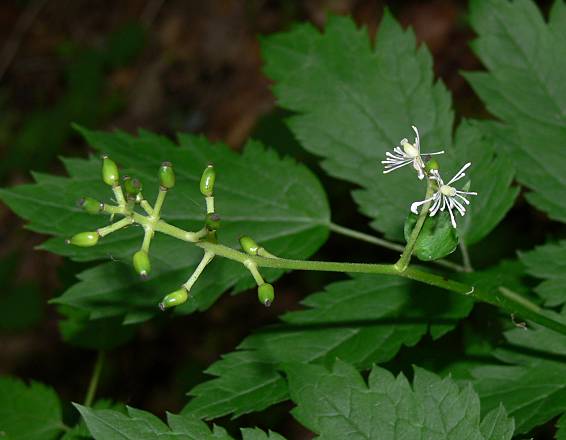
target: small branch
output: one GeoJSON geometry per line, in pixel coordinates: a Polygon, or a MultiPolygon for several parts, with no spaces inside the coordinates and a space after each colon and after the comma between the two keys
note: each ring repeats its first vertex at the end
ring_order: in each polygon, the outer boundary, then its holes
{"type": "Polygon", "coordinates": [[[473,272],[474,270],[471,264],[471,262],[467,247],[463,240],[461,238],[459,241],[459,246],[462,256],[462,260],[465,272],[473,272]]]}
{"type": "Polygon", "coordinates": [[[96,393],[99,381],[105,358],[105,353],[101,349],[98,353],[93,371],[89,384],[84,402],[84,406],[90,407],[94,400],[96,393]]]}
{"type": "MultiPolygon", "coordinates": [[[[328,226],[330,230],[336,233],[356,239],[388,249],[396,251],[403,252],[404,248],[402,245],[385,240],[371,235],[338,225],[334,223],[329,223],[328,226]]],[[[465,267],[450,261],[442,259],[430,261],[430,263],[450,269],[459,272],[464,272],[466,271],[465,267]]]]}
{"type": "MultiPolygon", "coordinates": [[[[402,272],[406,270],[410,262],[411,257],[422,227],[427,217],[429,208],[431,204],[431,199],[429,201],[423,204],[415,225],[399,260],[395,263],[395,267],[402,272]]],[[[426,189],[425,199],[429,199],[433,193],[433,187],[430,179],[427,178],[427,191],[426,189]]]]}

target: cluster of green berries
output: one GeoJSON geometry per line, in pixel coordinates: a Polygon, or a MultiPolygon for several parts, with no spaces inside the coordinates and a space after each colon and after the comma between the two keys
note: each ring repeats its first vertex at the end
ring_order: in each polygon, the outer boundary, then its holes
{"type": "MultiPolygon", "coordinates": [[[[158,170],[159,184],[159,193],[155,203],[152,207],[143,196],[143,186],[139,179],[124,175],[121,181],[117,164],[107,156],[102,155],[102,180],[112,188],[117,205],[108,205],[90,197],[84,197],[79,202],[79,206],[89,214],[107,213],[113,216],[120,213],[124,218],[108,226],[92,231],[79,233],[66,241],[76,246],[87,247],[96,245],[100,238],[126,226],[137,223],[144,227],[145,234],[142,246],[133,256],[132,260],[134,269],[143,279],[147,278],[151,268],[149,249],[155,226],[160,220],[160,213],[167,191],[175,186],[175,174],[171,162],[163,162],[158,170]],[[137,204],[147,213],[143,217],[134,210],[137,204]]],[[[193,241],[205,240],[217,243],[217,231],[220,227],[220,216],[215,212],[214,199],[214,187],[216,176],[215,168],[210,164],[204,169],[200,182],[200,191],[206,202],[206,213],[203,230],[192,233],[193,241]]],[[[188,300],[190,289],[206,266],[215,255],[207,250],[202,260],[186,283],[178,289],[166,295],[159,304],[159,308],[163,310],[183,304],[188,300]]],[[[260,302],[266,306],[270,306],[274,299],[274,290],[272,285],[265,282],[259,273],[255,264],[250,260],[246,266],[254,277],[258,285],[258,297],[260,302]]],[[[242,249],[249,255],[275,258],[248,236],[241,236],[240,241],[242,249]]]]}

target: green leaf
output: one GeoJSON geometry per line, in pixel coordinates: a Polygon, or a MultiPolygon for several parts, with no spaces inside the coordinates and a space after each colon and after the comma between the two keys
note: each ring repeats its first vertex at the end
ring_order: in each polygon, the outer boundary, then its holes
{"type": "Polygon", "coordinates": [[[282,436],[277,433],[270,431],[267,434],[261,430],[257,428],[252,429],[248,428],[242,428],[241,431],[243,440],[286,440],[282,436]]]}
{"type": "MultiPolygon", "coordinates": [[[[223,145],[213,144],[200,137],[180,135],[178,146],[166,138],[143,131],[136,137],[120,132],[113,133],[93,132],[81,128],[82,133],[92,146],[107,153],[122,167],[121,173],[139,177],[144,185],[144,193],[151,201],[156,196],[158,185],[157,170],[164,159],[173,162],[178,183],[168,194],[163,211],[163,218],[178,226],[194,230],[202,228],[205,212],[205,204],[198,185],[202,171],[209,162],[214,162],[218,177],[215,187],[217,209],[222,218],[221,241],[237,248],[239,234],[248,233],[273,253],[290,258],[305,258],[313,254],[328,236],[329,211],[326,196],[317,178],[304,167],[287,158],[281,158],[257,142],[250,141],[240,156],[223,145]]],[[[28,227],[33,230],[57,236],[43,244],[44,249],[81,261],[111,258],[115,260],[79,273],[80,282],[54,301],[88,311],[92,318],[126,315],[125,322],[144,321],[158,311],[157,304],[164,294],[175,289],[187,279],[201,259],[202,251],[172,238],[158,235],[152,243],[150,255],[153,269],[148,281],[142,283],[131,267],[131,258],[142,242],[142,228],[129,228],[106,237],[94,248],[79,248],[65,245],[64,239],[75,232],[94,229],[105,225],[109,219],[82,213],[75,203],[82,196],[87,195],[106,202],[111,199],[108,187],[100,181],[100,160],[65,160],[65,165],[71,178],[40,176],[38,183],[0,191],[0,196],[17,214],[30,221],[28,227]]],[[[223,292],[231,288],[242,290],[254,284],[247,270],[241,265],[222,259],[212,262],[194,288],[191,300],[179,310],[182,314],[208,308],[223,292]]],[[[269,281],[281,275],[282,271],[266,270],[262,272],[269,281]]]]}
{"type": "Polygon", "coordinates": [[[217,377],[195,387],[190,393],[193,397],[184,410],[208,419],[230,414],[236,417],[249,412],[258,411],[287,398],[287,388],[284,380],[277,371],[280,365],[287,362],[331,362],[337,357],[354,364],[359,368],[369,368],[373,363],[390,361],[403,346],[413,346],[426,334],[430,324],[430,331],[434,338],[438,338],[454,327],[458,319],[467,316],[473,303],[465,298],[421,286],[400,278],[374,275],[359,275],[350,280],[330,284],[324,291],[308,296],[303,302],[307,309],[285,314],[280,325],[267,328],[246,338],[239,346],[239,351],[228,354],[209,368],[206,372],[217,377]]]}
{"type": "Polygon", "coordinates": [[[40,383],[32,382],[28,386],[21,380],[10,377],[0,377],[0,430],[6,438],[15,439],[38,440],[48,440],[57,438],[64,428],[62,417],[60,401],[54,390],[40,383]]]}
{"type": "Polygon", "coordinates": [[[472,48],[487,68],[488,72],[468,72],[465,76],[486,105],[489,111],[504,123],[491,126],[500,136],[500,145],[515,166],[518,180],[533,191],[526,195],[529,202],[556,220],[566,222],[566,200],[563,196],[566,186],[566,157],[564,153],[566,134],[566,85],[563,79],[563,72],[566,68],[566,40],[564,36],[566,25],[566,16],[562,2],[558,1],[553,8],[549,24],[545,23],[541,13],[532,1],[526,0],[510,2],[505,0],[477,0],[471,2],[470,21],[478,37],[472,44],[472,48]]]}
{"type": "MultiPolygon", "coordinates": [[[[212,430],[203,422],[191,414],[178,415],[167,413],[168,426],[153,414],[135,408],[127,407],[127,415],[114,410],[96,409],[89,408],[78,404],[74,404],[80,413],[95,440],[152,440],[157,439],[170,440],[232,440],[233,438],[221,427],[214,425],[212,430]]],[[[243,440],[285,440],[281,436],[275,433],[269,433],[268,437],[264,432],[257,429],[242,429],[243,440]]]]}
{"type": "Polygon", "coordinates": [[[564,257],[566,254],[566,241],[562,241],[558,243],[551,243],[538,247],[531,251],[519,253],[520,259],[525,264],[527,272],[536,277],[545,279],[545,280],[534,289],[544,300],[547,306],[556,306],[566,303],[566,262],[564,257]]]}
{"type": "Polygon", "coordinates": [[[404,222],[411,203],[422,198],[425,192],[424,183],[417,180],[414,171],[409,166],[384,176],[381,160],[403,138],[413,138],[412,125],[419,127],[423,153],[444,150],[448,153],[440,158],[442,172],[455,172],[468,161],[480,161],[470,169],[472,188],[480,193],[481,204],[476,208],[472,200],[471,213],[474,221],[462,227],[461,235],[468,244],[477,242],[493,229],[512,205],[518,190],[510,187],[514,171],[495,158],[492,143],[473,123],[465,122],[459,127],[454,142],[451,137],[453,118],[451,99],[443,83],[434,81],[431,56],[425,47],[418,47],[412,30],[404,31],[387,11],[380,25],[374,50],[365,30],[356,29],[354,22],[349,18],[330,17],[322,35],[311,24],[296,26],[291,32],[270,36],[262,41],[262,52],[266,63],[265,72],[275,83],[273,89],[279,105],[298,114],[288,120],[291,130],[307,150],[323,158],[322,167],[331,175],[359,185],[363,188],[355,191],[354,196],[362,212],[373,218],[372,226],[392,239],[402,240],[404,222]],[[489,173],[490,166],[499,171],[489,173]]]}
{"type": "MultiPolygon", "coordinates": [[[[426,261],[436,260],[448,255],[454,251],[458,245],[458,237],[456,232],[452,225],[448,212],[444,211],[433,217],[427,217],[418,236],[414,249],[413,254],[421,260],[426,261]]],[[[405,239],[408,241],[411,234],[417,221],[418,215],[410,213],[405,223],[404,230],[405,239]]]]}
{"type": "MultiPolygon", "coordinates": [[[[502,402],[511,417],[515,417],[518,433],[525,433],[559,415],[566,411],[566,337],[550,330],[533,325],[527,331],[518,328],[505,333],[508,344],[495,351],[494,355],[497,360],[506,364],[477,367],[472,372],[474,386],[480,396],[483,410],[496,409],[502,402]]],[[[554,317],[564,320],[565,315],[554,317]]]]}
{"type": "Polygon", "coordinates": [[[462,440],[467,439],[511,440],[514,423],[503,414],[491,414],[480,424],[480,401],[470,384],[460,387],[449,378],[441,379],[437,376],[415,366],[414,383],[412,387],[402,373],[396,378],[386,370],[375,366],[371,371],[367,384],[354,367],[337,359],[330,371],[321,366],[297,364],[291,364],[286,367],[292,400],[298,405],[291,412],[299,422],[320,435],[320,439],[363,439],[378,438],[383,440],[425,438],[462,440]],[[486,432],[492,436],[486,437],[486,432]]]}

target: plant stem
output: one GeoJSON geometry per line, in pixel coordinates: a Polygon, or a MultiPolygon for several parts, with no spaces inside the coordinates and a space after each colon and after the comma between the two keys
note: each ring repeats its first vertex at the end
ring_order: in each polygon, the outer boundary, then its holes
{"type": "Polygon", "coordinates": [[[112,190],[114,194],[116,201],[119,206],[120,207],[124,209],[126,205],[125,199],[124,196],[121,185],[117,185],[112,187],[112,190]]]}
{"type": "Polygon", "coordinates": [[[471,262],[467,247],[465,243],[460,238],[459,245],[462,256],[462,260],[465,271],[466,272],[473,272],[474,270],[471,264],[471,262]]]}
{"type": "Polygon", "coordinates": [[[162,187],[160,187],[156,201],[153,207],[153,212],[152,216],[156,218],[159,218],[162,206],[164,202],[166,194],[167,194],[167,190],[162,187]]]}
{"type": "Polygon", "coordinates": [[[92,404],[95,396],[99,381],[105,358],[105,354],[103,350],[98,351],[98,352],[95,364],[86,395],[84,402],[84,406],[90,407],[92,404]]]}
{"type": "Polygon", "coordinates": [[[208,250],[205,250],[204,255],[201,261],[189,279],[183,285],[189,293],[192,287],[199,277],[205,268],[215,255],[214,253],[208,250]]]}
{"type": "MultiPolygon", "coordinates": [[[[214,255],[220,256],[243,264],[247,261],[251,261],[259,267],[264,267],[288,270],[330,271],[334,272],[351,273],[381,274],[399,276],[417,281],[457,293],[503,308],[509,312],[518,314],[529,320],[566,335],[566,324],[555,319],[538,306],[527,299],[505,288],[500,288],[495,292],[485,290],[419,269],[410,266],[401,271],[397,264],[377,264],[297,260],[281,258],[269,258],[250,255],[220,244],[199,240],[206,235],[206,230],[195,232],[189,232],[160,220],[155,225],[155,230],[184,241],[191,242],[214,255]]],[[[147,218],[134,212],[131,219],[143,225],[148,223],[147,218]]],[[[422,213],[428,211],[428,206],[424,204],[422,213]]]]}
{"type": "Polygon", "coordinates": [[[395,251],[403,252],[404,246],[382,239],[357,231],[341,226],[331,222],[328,226],[330,230],[339,234],[353,238],[395,251]]]}
{"type": "Polygon", "coordinates": [[[108,226],[98,229],[97,231],[101,238],[107,235],[133,223],[134,222],[133,218],[128,216],[108,226]]]}
{"type": "MultiPolygon", "coordinates": [[[[423,225],[426,219],[431,202],[430,200],[423,204],[415,225],[399,260],[395,263],[395,267],[401,272],[405,271],[409,264],[417,240],[423,225]]],[[[427,178],[427,188],[425,196],[425,199],[429,199],[433,193],[433,187],[430,179],[427,178]]]]}
{"type": "MultiPolygon", "coordinates": [[[[331,222],[327,225],[331,231],[346,236],[379,246],[385,248],[396,251],[403,252],[404,248],[402,245],[395,243],[361,232],[344,227],[331,222]]],[[[434,264],[459,272],[465,272],[466,268],[456,263],[443,259],[430,261],[430,263],[434,264]]]]}

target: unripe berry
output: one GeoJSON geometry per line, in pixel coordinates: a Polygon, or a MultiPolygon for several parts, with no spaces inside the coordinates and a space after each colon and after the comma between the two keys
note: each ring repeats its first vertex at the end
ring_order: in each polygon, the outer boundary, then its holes
{"type": "Polygon", "coordinates": [[[102,171],[102,175],[103,181],[107,184],[111,186],[115,186],[119,185],[119,175],[118,168],[115,162],[106,155],[101,156],[103,160],[102,171]]]}
{"type": "Polygon", "coordinates": [[[89,197],[85,197],[80,199],[78,203],[81,208],[86,212],[90,214],[96,214],[100,212],[101,212],[104,207],[103,203],[93,198],[89,197]]]}
{"type": "Polygon", "coordinates": [[[166,309],[180,305],[186,302],[188,298],[188,294],[187,290],[183,287],[165,296],[159,304],[159,308],[163,311],[166,309]]]}
{"type": "Polygon", "coordinates": [[[134,268],[139,275],[143,278],[147,278],[148,274],[151,270],[151,266],[148,254],[144,250],[140,250],[134,254],[133,258],[133,262],[134,268]]]}
{"type": "Polygon", "coordinates": [[[273,303],[274,299],[274,289],[272,285],[268,283],[264,283],[258,287],[258,298],[260,302],[260,303],[267,307],[268,307],[273,303]]]}
{"type": "Polygon", "coordinates": [[[170,189],[174,187],[175,183],[175,174],[173,170],[171,162],[163,162],[159,169],[159,173],[160,184],[162,188],[170,189]]]}
{"type": "Polygon", "coordinates": [[[139,193],[140,193],[142,189],[142,185],[138,178],[131,178],[128,176],[124,176],[123,179],[124,188],[127,194],[131,196],[135,196],[139,193]]]}
{"type": "Polygon", "coordinates": [[[428,174],[431,170],[437,170],[439,169],[439,165],[437,161],[433,159],[427,162],[425,166],[425,170],[428,174]]]}
{"type": "Polygon", "coordinates": [[[218,229],[219,229],[221,223],[220,219],[221,220],[219,215],[215,213],[210,213],[206,215],[206,219],[205,222],[206,226],[209,231],[214,231],[218,229]]]}
{"type": "Polygon", "coordinates": [[[207,197],[211,197],[213,194],[215,179],[215,171],[213,165],[209,164],[203,172],[200,183],[200,190],[203,196],[207,197]]]}
{"type": "Polygon", "coordinates": [[[259,247],[257,243],[249,236],[241,236],[239,240],[241,246],[244,252],[245,252],[250,255],[257,255],[257,254],[259,247]]]}
{"type": "Polygon", "coordinates": [[[67,240],[67,243],[70,244],[81,247],[89,247],[93,246],[97,244],[100,235],[96,232],[82,232],[73,236],[71,239],[67,240]]]}

